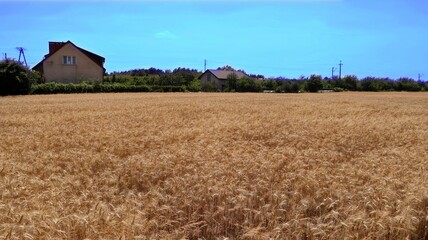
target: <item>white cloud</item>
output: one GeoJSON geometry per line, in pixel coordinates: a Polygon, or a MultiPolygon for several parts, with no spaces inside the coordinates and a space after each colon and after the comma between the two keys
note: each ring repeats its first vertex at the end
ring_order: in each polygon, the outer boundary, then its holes
{"type": "Polygon", "coordinates": [[[155,34],[156,39],[157,38],[166,39],[178,39],[178,36],[171,32],[167,30],[166,31],[162,31],[155,34]]]}

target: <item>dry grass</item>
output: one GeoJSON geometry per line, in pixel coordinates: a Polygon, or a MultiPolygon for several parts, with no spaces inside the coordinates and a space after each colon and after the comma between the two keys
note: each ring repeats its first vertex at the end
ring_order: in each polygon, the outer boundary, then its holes
{"type": "Polygon", "coordinates": [[[0,238],[13,239],[175,239],[179,238],[198,239],[267,239],[428,239],[428,93],[358,93],[278,95],[274,94],[227,94],[183,93],[179,94],[102,94],[0,97],[0,238]]]}

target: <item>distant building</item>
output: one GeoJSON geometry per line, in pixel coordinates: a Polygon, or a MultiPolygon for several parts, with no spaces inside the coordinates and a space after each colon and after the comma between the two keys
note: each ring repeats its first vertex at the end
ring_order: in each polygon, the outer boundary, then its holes
{"type": "Polygon", "coordinates": [[[235,74],[238,80],[239,79],[243,77],[247,77],[248,76],[244,73],[240,71],[222,70],[206,70],[198,79],[202,80],[201,81],[201,85],[209,83],[216,87],[216,88],[220,90],[224,90],[227,84],[227,79],[229,75],[235,74]]]}
{"type": "Polygon", "coordinates": [[[45,55],[43,60],[33,67],[33,70],[41,72],[46,82],[74,83],[78,83],[82,81],[102,81],[105,71],[103,65],[105,61],[105,58],[88,51],[77,46],[70,41],[65,42],[49,42],[49,53],[45,55]]]}

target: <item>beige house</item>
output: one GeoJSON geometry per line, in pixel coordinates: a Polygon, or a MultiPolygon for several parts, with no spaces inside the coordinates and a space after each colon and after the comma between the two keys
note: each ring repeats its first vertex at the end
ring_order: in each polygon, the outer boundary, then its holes
{"type": "Polygon", "coordinates": [[[227,79],[229,75],[235,74],[238,80],[239,79],[247,76],[246,74],[240,71],[222,70],[206,70],[198,79],[202,80],[201,81],[201,85],[206,84],[213,84],[216,88],[220,90],[224,90],[227,85],[227,79]]]}
{"type": "Polygon", "coordinates": [[[77,46],[70,41],[65,42],[49,42],[49,53],[45,55],[43,60],[33,67],[33,70],[41,72],[46,82],[74,83],[78,83],[82,81],[102,81],[105,71],[103,65],[105,61],[105,58],[88,51],[77,46]]]}

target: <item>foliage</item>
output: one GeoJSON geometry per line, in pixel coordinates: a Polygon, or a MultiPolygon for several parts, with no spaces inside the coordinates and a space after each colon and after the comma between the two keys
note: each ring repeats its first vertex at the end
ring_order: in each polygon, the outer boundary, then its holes
{"type": "MultiPolygon", "coordinates": [[[[396,80],[385,78],[367,77],[360,80],[355,76],[351,75],[347,75],[341,79],[337,78],[332,79],[325,77],[324,79],[319,75],[313,75],[308,78],[303,76],[297,79],[290,79],[282,77],[265,79],[263,75],[251,74],[247,77],[238,79],[236,74],[232,74],[227,77],[224,91],[235,92],[260,92],[264,90],[273,90],[279,93],[297,93],[302,91],[315,92],[321,90],[344,91],[428,91],[428,83],[420,81],[418,82],[410,78],[400,78],[396,80]]],[[[105,76],[103,83],[95,88],[91,82],[84,85],[69,86],[60,84],[56,87],[51,84],[38,86],[33,86],[33,93],[78,92],[106,92],[165,91],[206,91],[210,92],[219,90],[211,83],[206,83],[202,84],[198,78],[202,74],[195,69],[183,68],[177,68],[173,70],[163,70],[151,67],[147,69],[136,69],[119,72],[114,72],[105,76]]],[[[43,78],[36,72],[29,71],[28,74],[31,83],[43,83],[43,78]]],[[[217,69],[235,71],[233,67],[227,65],[217,69]]]]}
{"type": "MultiPolygon", "coordinates": [[[[226,66],[220,67],[217,68],[217,70],[233,71],[238,71],[246,74],[246,72],[244,70],[240,69],[237,70],[231,66],[227,65],[226,66]]],[[[258,75],[250,74],[250,77],[254,77],[253,78],[257,77],[264,78],[264,76],[262,75],[258,75]]]]}
{"type": "Polygon", "coordinates": [[[367,77],[361,80],[361,90],[364,91],[393,91],[394,89],[394,81],[390,79],[386,78],[381,78],[367,77]]]}
{"type": "Polygon", "coordinates": [[[127,71],[119,72],[114,72],[110,74],[104,79],[104,83],[121,83],[127,85],[133,86],[134,85],[138,86],[142,85],[153,86],[165,86],[164,90],[165,89],[169,89],[170,86],[180,86],[179,88],[193,89],[197,88],[194,82],[201,73],[194,69],[182,68],[177,68],[172,71],[168,70],[162,70],[154,68],[147,69],[136,69],[127,71]]]}
{"type": "Polygon", "coordinates": [[[339,87],[337,87],[333,88],[333,91],[336,92],[344,92],[345,90],[344,89],[339,87]]]}
{"type": "Polygon", "coordinates": [[[249,74],[249,77],[252,78],[261,80],[265,79],[265,76],[260,74],[249,74]]]}
{"type": "Polygon", "coordinates": [[[295,80],[285,80],[281,81],[279,86],[275,89],[276,92],[283,93],[297,93],[299,92],[301,87],[300,86],[299,81],[295,80]]]}
{"type": "Polygon", "coordinates": [[[7,59],[0,62],[0,95],[15,95],[28,94],[30,91],[32,83],[40,82],[41,78],[39,74],[30,70],[24,66],[20,62],[13,60],[7,59]]]}
{"type": "Polygon", "coordinates": [[[227,65],[225,66],[216,68],[218,69],[216,70],[221,70],[232,71],[236,71],[236,69],[235,69],[231,66],[227,65]]]}
{"type": "Polygon", "coordinates": [[[188,86],[201,74],[196,70],[189,69],[183,68],[177,68],[173,70],[172,75],[176,76],[176,78],[180,79],[182,84],[188,86]]]}
{"type": "Polygon", "coordinates": [[[233,92],[236,91],[238,78],[235,72],[232,73],[227,76],[226,84],[226,88],[225,91],[229,91],[233,92]]]}
{"type": "Polygon", "coordinates": [[[85,93],[118,92],[148,92],[156,90],[167,91],[176,90],[180,90],[173,87],[160,86],[154,87],[150,87],[143,85],[126,85],[118,83],[106,84],[96,84],[84,83],[74,84],[52,83],[47,83],[43,84],[33,85],[31,89],[31,94],[56,94],[85,93]]]}
{"type": "Polygon", "coordinates": [[[297,92],[296,89],[308,91],[310,92],[309,88],[313,88],[312,91],[326,89],[324,90],[343,91],[373,91],[377,92],[384,91],[428,91],[428,82],[416,81],[410,78],[400,78],[396,80],[385,78],[367,77],[360,80],[355,76],[349,75],[341,79],[337,78],[332,79],[326,78],[322,79],[320,75],[313,75],[308,79],[302,77],[299,79],[288,79],[280,77],[278,78],[264,80],[263,87],[265,89],[270,89],[274,81],[278,86],[275,88],[276,92],[297,92]],[[292,89],[293,82],[295,85],[292,89]],[[315,82],[316,87],[313,87],[315,82]]]}
{"type": "Polygon", "coordinates": [[[211,82],[202,82],[204,83],[200,83],[201,91],[206,92],[213,92],[217,91],[217,89],[215,85],[211,82]]]}
{"type": "Polygon", "coordinates": [[[318,75],[311,75],[311,76],[308,81],[307,81],[305,86],[305,90],[309,92],[319,92],[317,91],[322,90],[323,86],[322,81],[322,77],[318,75]]]}
{"type": "Polygon", "coordinates": [[[165,85],[161,85],[163,86],[152,86],[152,91],[157,92],[186,92],[187,90],[186,86],[181,86],[169,85],[171,86],[165,85]]]}
{"type": "Polygon", "coordinates": [[[262,85],[260,80],[257,80],[253,78],[247,77],[243,77],[239,79],[238,78],[236,85],[236,91],[239,92],[261,92],[262,90],[262,85]]]}
{"type": "Polygon", "coordinates": [[[195,79],[188,85],[187,89],[192,92],[198,92],[202,90],[201,87],[201,81],[197,79],[195,79]]]}
{"type": "Polygon", "coordinates": [[[273,90],[277,89],[277,88],[279,84],[276,80],[272,79],[266,79],[261,82],[262,84],[263,90],[273,90]]]}
{"type": "Polygon", "coordinates": [[[351,91],[356,91],[358,86],[358,78],[355,76],[347,75],[342,79],[336,78],[329,82],[332,88],[338,88],[345,89],[351,91]]]}
{"type": "Polygon", "coordinates": [[[115,72],[114,72],[110,75],[122,75],[139,76],[145,76],[156,75],[160,75],[165,74],[165,70],[164,72],[163,70],[151,67],[152,68],[144,69],[134,69],[125,71],[115,72]]]}
{"type": "Polygon", "coordinates": [[[397,80],[396,87],[395,89],[398,91],[419,91],[423,90],[420,84],[412,79],[408,78],[401,78],[397,80]]]}

